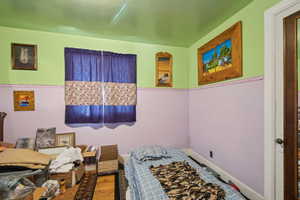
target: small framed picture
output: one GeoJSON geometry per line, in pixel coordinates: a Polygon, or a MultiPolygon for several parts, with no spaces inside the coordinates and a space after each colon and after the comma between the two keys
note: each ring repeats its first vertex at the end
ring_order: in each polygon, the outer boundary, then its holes
{"type": "Polygon", "coordinates": [[[37,70],[37,45],[21,44],[12,43],[11,46],[12,65],[12,69],[19,70],[37,70]]]}
{"type": "Polygon", "coordinates": [[[34,91],[14,91],[14,110],[17,111],[34,111],[35,109],[35,102],[34,91]]]}
{"type": "Polygon", "coordinates": [[[56,134],[56,145],[57,147],[70,146],[75,146],[75,134],[73,131],[72,133],[68,133],[56,134]]]}
{"type": "Polygon", "coordinates": [[[56,132],[56,128],[48,128],[50,129],[42,128],[38,128],[36,134],[36,149],[48,148],[52,148],[55,147],[56,142],[55,141],[56,137],[55,136],[56,132]]]}
{"type": "Polygon", "coordinates": [[[35,142],[36,142],[34,138],[19,138],[16,143],[16,147],[15,148],[29,149],[34,150],[35,148],[35,142]]]}
{"type": "Polygon", "coordinates": [[[159,87],[172,87],[172,71],[173,61],[172,56],[170,53],[166,52],[160,52],[156,54],[156,86],[159,87]]]}

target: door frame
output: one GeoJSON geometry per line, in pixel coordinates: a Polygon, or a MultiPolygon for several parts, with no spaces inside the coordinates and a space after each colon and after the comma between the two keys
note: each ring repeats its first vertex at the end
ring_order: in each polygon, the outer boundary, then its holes
{"type": "Polygon", "coordinates": [[[265,38],[265,44],[264,42],[265,49],[264,62],[265,66],[264,75],[264,159],[264,194],[265,200],[284,200],[284,182],[283,151],[281,147],[275,144],[275,138],[279,137],[283,139],[284,133],[284,56],[284,18],[293,14],[300,10],[300,0],[283,0],[276,5],[266,11],[264,16],[265,22],[264,32],[265,38]]]}

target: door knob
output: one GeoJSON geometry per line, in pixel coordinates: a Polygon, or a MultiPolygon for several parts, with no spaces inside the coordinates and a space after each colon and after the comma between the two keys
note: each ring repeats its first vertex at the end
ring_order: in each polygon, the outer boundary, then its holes
{"type": "Polygon", "coordinates": [[[281,138],[277,138],[276,141],[277,144],[284,144],[284,142],[281,138]]]}
{"type": "Polygon", "coordinates": [[[274,141],[278,144],[281,145],[282,148],[284,148],[284,140],[280,138],[278,138],[274,141]]]}

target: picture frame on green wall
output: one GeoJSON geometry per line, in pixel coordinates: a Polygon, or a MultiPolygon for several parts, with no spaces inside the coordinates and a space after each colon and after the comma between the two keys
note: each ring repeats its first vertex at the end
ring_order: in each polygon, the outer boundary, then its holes
{"type": "Polygon", "coordinates": [[[22,44],[12,43],[11,46],[11,55],[12,69],[15,70],[37,70],[37,45],[26,44],[22,44]]]}
{"type": "Polygon", "coordinates": [[[198,49],[198,85],[203,85],[218,82],[235,78],[241,77],[243,72],[242,63],[242,22],[240,21],[198,49]]]}
{"type": "Polygon", "coordinates": [[[172,54],[171,54],[167,52],[160,52],[156,54],[156,86],[159,87],[172,87],[173,85],[173,74],[172,72],[173,58],[172,54]]]}

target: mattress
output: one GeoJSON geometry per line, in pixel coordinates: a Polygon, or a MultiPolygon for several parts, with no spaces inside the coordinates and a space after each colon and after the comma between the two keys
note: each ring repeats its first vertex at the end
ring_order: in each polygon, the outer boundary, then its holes
{"type": "Polygon", "coordinates": [[[225,200],[246,200],[240,193],[235,190],[230,186],[220,181],[214,176],[204,168],[200,166],[188,157],[185,153],[178,149],[172,148],[168,148],[168,154],[171,155],[171,158],[165,158],[158,160],[141,162],[130,156],[125,165],[125,174],[128,181],[130,192],[131,200],[167,200],[169,199],[159,182],[152,174],[149,168],[151,166],[165,165],[173,162],[184,161],[188,162],[194,169],[196,169],[200,177],[206,182],[213,183],[218,185],[225,191],[226,195],[225,200]]]}

